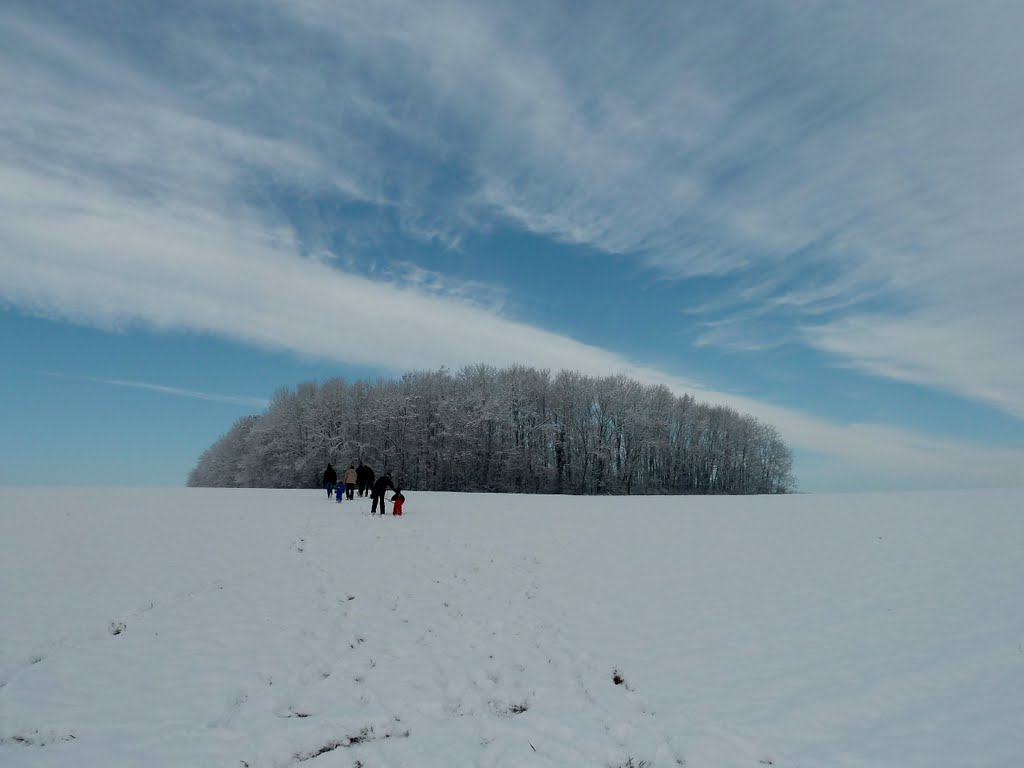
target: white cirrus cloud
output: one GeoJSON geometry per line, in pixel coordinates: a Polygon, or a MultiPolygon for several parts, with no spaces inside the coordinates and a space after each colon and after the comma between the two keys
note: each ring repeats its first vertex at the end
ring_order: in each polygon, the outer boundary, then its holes
{"type": "MultiPolygon", "coordinates": [[[[402,91],[425,142],[445,148],[445,135],[471,138],[457,148],[469,183],[454,191],[450,209],[424,203],[424,169],[418,166],[403,177],[407,193],[399,204],[441,219],[454,208],[480,223],[490,211],[538,233],[614,253],[634,254],[667,275],[734,274],[748,288],[772,284],[772,291],[737,291],[730,311],[747,306],[793,328],[788,337],[829,353],[839,364],[940,389],[1002,408],[1018,418],[1024,409],[1017,352],[1024,347],[1024,313],[1016,297],[1024,287],[1020,202],[1024,197],[1024,93],[1017,84],[1018,34],[1024,9],[1013,4],[909,2],[881,10],[852,2],[793,7],[750,2],[676,4],[653,11],[599,2],[580,14],[553,3],[507,9],[467,2],[344,4],[311,0],[288,6],[293,14],[369,66],[378,82],[410,82],[402,91]],[[875,346],[886,334],[914,338],[912,343],[875,346]],[[858,342],[849,332],[858,325],[874,329],[858,342]],[[940,318],[945,333],[931,333],[940,318]]],[[[721,324],[714,315],[702,342],[737,349],[764,348],[764,338],[748,339],[750,323],[721,324]]]]}
{"type": "Polygon", "coordinates": [[[142,381],[100,377],[74,375],[56,371],[36,371],[41,375],[57,378],[67,378],[119,387],[139,389],[175,396],[229,404],[243,407],[263,409],[271,403],[268,398],[243,395],[236,395],[208,392],[142,381]]]}
{"type": "Polygon", "coordinates": [[[539,234],[639,259],[668,276],[736,275],[736,298],[713,311],[703,342],[757,349],[766,344],[721,316],[735,311],[789,325],[792,337],[874,375],[923,383],[1022,414],[1020,302],[1024,154],[1017,133],[1024,110],[1010,63],[1020,11],[1011,6],[907,3],[887,17],[858,3],[791,9],[744,2],[679,5],[641,13],[631,6],[595,4],[583,15],[547,2],[509,10],[481,3],[303,2],[257,3],[222,27],[198,13],[138,18],[135,49],[101,18],[94,35],[13,5],[0,10],[0,300],[5,306],[105,328],[132,324],[199,331],[295,353],[399,370],[487,362],[627,373],[754,413],[779,426],[788,441],[834,467],[886,475],[902,462],[913,477],[942,477],[953,462],[979,484],[1009,484],[1019,477],[1020,453],[940,441],[879,425],[842,425],[755,401],[741,401],[502,314],[502,292],[399,266],[408,280],[371,279],[352,270],[351,254],[334,254],[272,201],[275,185],[301,197],[321,195],[391,213],[410,236],[455,246],[463,235],[510,221],[539,234]],[[340,345],[318,333],[324,325],[363,337],[360,345],[340,345]]]}

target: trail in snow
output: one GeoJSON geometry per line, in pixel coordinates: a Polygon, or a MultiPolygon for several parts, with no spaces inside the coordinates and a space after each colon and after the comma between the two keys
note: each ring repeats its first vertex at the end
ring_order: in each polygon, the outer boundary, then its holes
{"type": "Polygon", "coordinates": [[[588,499],[409,493],[405,518],[370,518],[367,498],[336,504],[313,492],[92,490],[79,493],[75,511],[55,509],[35,490],[0,489],[0,569],[4,626],[0,663],[0,759],[5,766],[117,765],[334,766],[731,766],[740,767],[1008,765],[1022,751],[1020,686],[1024,681],[1024,623],[1010,588],[1024,573],[1020,492],[766,499],[628,499],[588,499]]]}

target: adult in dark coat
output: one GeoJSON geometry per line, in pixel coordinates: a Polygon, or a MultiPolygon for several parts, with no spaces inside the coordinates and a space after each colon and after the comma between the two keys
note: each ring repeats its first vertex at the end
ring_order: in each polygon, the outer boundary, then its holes
{"type": "Polygon", "coordinates": [[[367,467],[360,461],[356,469],[357,481],[357,492],[360,497],[364,496],[368,488],[367,467]]]}
{"type": "Polygon", "coordinates": [[[385,472],[380,478],[377,478],[372,487],[371,495],[372,499],[371,515],[375,514],[379,503],[381,516],[385,515],[385,507],[386,493],[388,489],[396,491],[389,473],[385,472]]]}
{"type": "Polygon", "coordinates": [[[366,492],[368,495],[371,494],[372,490],[375,480],[375,473],[373,469],[367,464],[365,468],[366,476],[366,492]]]}
{"type": "Polygon", "coordinates": [[[330,497],[337,483],[337,473],[329,462],[323,476],[323,484],[327,492],[328,497],[330,497]]]}

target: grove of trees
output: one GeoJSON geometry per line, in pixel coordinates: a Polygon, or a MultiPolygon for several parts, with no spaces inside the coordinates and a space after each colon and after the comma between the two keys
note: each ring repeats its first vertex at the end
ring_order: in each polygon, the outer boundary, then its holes
{"type": "Polygon", "coordinates": [[[276,392],[266,413],[244,417],[202,455],[187,480],[190,486],[293,488],[318,486],[328,460],[340,470],[361,460],[380,472],[387,468],[401,487],[424,490],[583,494],[785,493],[795,489],[792,454],[774,427],[725,407],[697,403],[690,395],[676,396],[665,386],[645,385],[624,376],[597,378],[570,371],[556,373],[519,366],[500,369],[481,363],[452,374],[446,369],[405,374],[400,380],[310,382],[276,392]]]}

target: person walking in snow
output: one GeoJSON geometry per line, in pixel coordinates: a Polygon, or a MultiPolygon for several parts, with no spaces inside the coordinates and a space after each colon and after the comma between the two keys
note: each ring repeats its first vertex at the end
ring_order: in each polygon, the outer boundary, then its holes
{"type": "Polygon", "coordinates": [[[375,481],[375,473],[373,469],[368,465],[365,466],[366,486],[366,494],[371,495],[373,486],[375,481]]]}
{"type": "Polygon", "coordinates": [[[354,494],[357,482],[357,472],[353,464],[344,472],[344,480],[346,496],[350,500],[354,498],[354,494]]]}
{"type": "Polygon", "coordinates": [[[327,492],[328,499],[331,496],[337,483],[337,474],[332,465],[329,462],[323,476],[323,484],[327,492]]]}
{"type": "Polygon", "coordinates": [[[371,510],[371,515],[375,514],[379,503],[381,517],[385,514],[386,494],[388,489],[396,491],[389,474],[386,470],[383,475],[374,482],[371,492],[372,503],[371,510]]]}
{"type": "Polygon", "coordinates": [[[356,470],[357,476],[357,484],[358,494],[361,498],[365,495],[368,486],[367,479],[367,468],[360,460],[356,470]]]}

